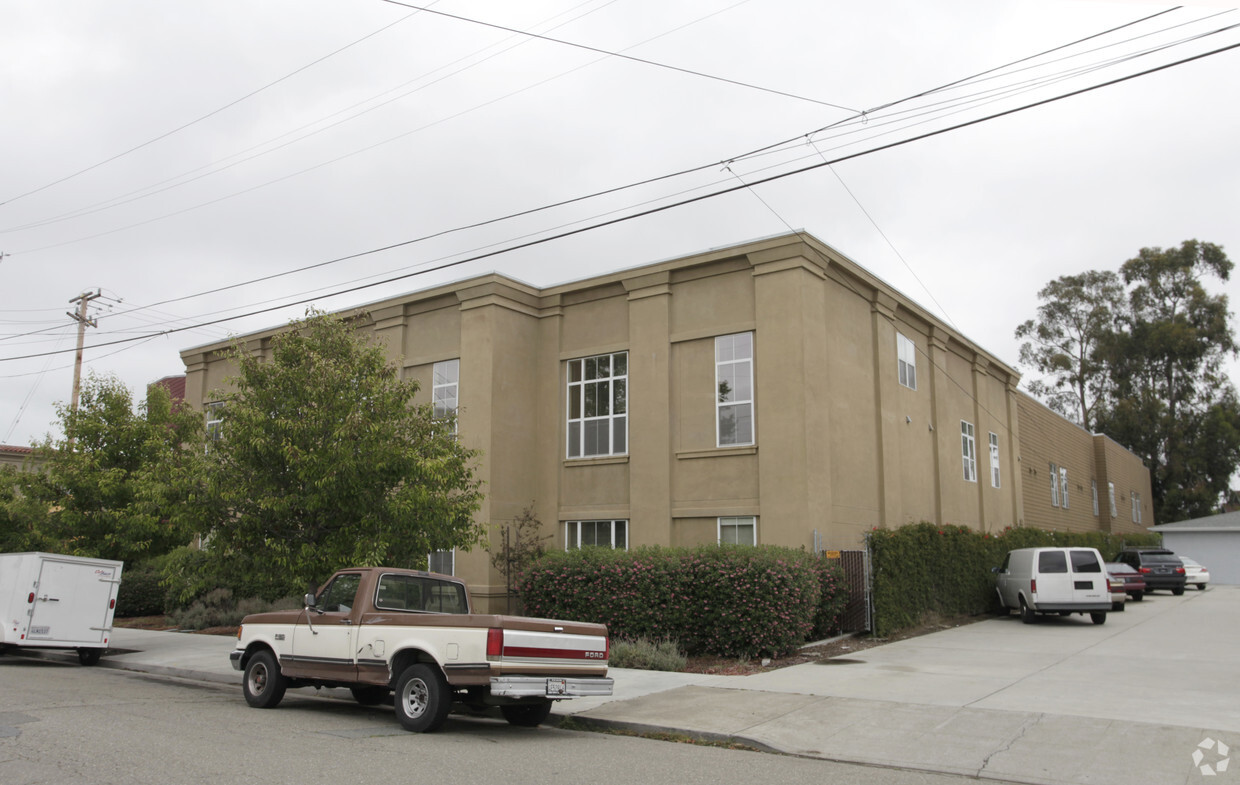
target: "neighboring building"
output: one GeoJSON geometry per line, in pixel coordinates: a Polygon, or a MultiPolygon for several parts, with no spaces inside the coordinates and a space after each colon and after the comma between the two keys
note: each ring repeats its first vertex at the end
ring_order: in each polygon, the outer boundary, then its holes
{"type": "Polygon", "coordinates": [[[28,463],[32,460],[33,452],[33,448],[7,445],[0,445],[0,466],[8,465],[20,469],[28,467],[28,463]]]}
{"type": "Polygon", "coordinates": [[[1212,516],[1150,527],[1149,531],[1161,533],[1164,547],[1192,559],[1209,568],[1211,585],[1240,585],[1240,512],[1230,512],[1212,516]]]}
{"type": "MultiPolygon", "coordinates": [[[[1017,372],[852,261],[810,235],[799,232],[542,289],[494,273],[368,305],[358,328],[374,335],[406,377],[420,381],[419,400],[459,410],[459,438],[483,452],[479,472],[487,494],[479,518],[494,525],[508,524],[530,503],[557,547],[671,545],[730,542],[847,549],[860,547],[867,530],[922,521],[967,525],[982,532],[1029,524],[1062,529],[1128,530],[1120,515],[1090,515],[1089,480],[1134,489],[1148,503],[1149,476],[1135,456],[1074,426],[1017,391],[1017,372]],[[1067,469],[1068,508],[1030,486],[1046,487],[1050,461],[1067,469]]],[[[226,357],[227,342],[184,350],[187,402],[207,411],[235,366],[226,357]]],[[[483,604],[503,594],[503,582],[480,550],[437,560],[468,580],[483,604]]],[[[252,352],[266,353],[278,328],[241,337],[252,352]]]]}
{"type": "Polygon", "coordinates": [[[171,399],[174,404],[185,400],[186,379],[185,375],[174,375],[170,376],[166,376],[148,385],[148,389],[154,386],[161,386],[168,390],[171,399]]]}

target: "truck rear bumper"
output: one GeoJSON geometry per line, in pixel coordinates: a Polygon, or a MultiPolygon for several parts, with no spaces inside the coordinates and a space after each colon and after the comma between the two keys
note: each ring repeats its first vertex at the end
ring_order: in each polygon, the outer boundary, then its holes
{"type": "Polygon", "coordinates": [[[575,697],[608,696],[612,695],[614,681],[609,677],[558,677],[508,676],[506,677],[491,677],[490,682],[491,695],[514,698],[533,697],[566,698],[575,697]]]}

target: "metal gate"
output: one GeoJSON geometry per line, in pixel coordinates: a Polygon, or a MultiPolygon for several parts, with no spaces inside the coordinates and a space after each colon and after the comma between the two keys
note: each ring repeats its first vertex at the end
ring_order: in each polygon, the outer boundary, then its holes
{"type": "Polygon", "coordinates": [[[873,630],[872,579],[870,555],[868,549],[857,550],[823,551],[819,548],[818,532],[815,530],[815,551],[821,553],[827,558],[838,562],[844,571],[846,583],[849,588],[849,601],[842,615],[840,626],[842,632],[853,632],[873,630]]]}

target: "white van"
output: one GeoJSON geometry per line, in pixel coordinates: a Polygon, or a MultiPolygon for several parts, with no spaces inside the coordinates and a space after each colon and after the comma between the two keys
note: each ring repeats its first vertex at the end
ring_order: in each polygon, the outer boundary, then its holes
{"type": "Polygon", "coordinates": [[[1009,551],[1001,566],[992,569],[997,577],[997,590],[1001,611],[1019,610],[1023,622],[1032,624],[1037,613],[1057,613],[1064,616],[1074,613],[1089,613],[1094,624],[1105,624],[1107,612],[1112,606],[1108,583],[1108,577],[1102,557],[1097,549],[1084,547],[1037,547],[1009,551]]]}

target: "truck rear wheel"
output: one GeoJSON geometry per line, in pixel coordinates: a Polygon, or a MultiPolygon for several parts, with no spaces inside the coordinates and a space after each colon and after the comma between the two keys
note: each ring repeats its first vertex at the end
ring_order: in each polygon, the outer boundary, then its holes
{"type": "Polygon", "coordinates": [[[84,666],[91,666],[95,665],[100,661],[103,649],[90,647],[83,647],[77,649],[78,656],[80,664],[84,666]]]}
{"type": "Polygon", "coordinates": [[[553,701],[548,700],[531,703],[500,705],[501,712],[506,721],[514,726],[529,727],[536,727],[546,720],[550,713],[553,701]]]}
{"type": "Polygon", "coordinates": [[[274,708],[282,701],[288,685],[287,679],[281,672],[273,652],[264,650],[253,655],[246,665],[243,681],[243,692],[248,705],[257,708],[274,708]]]}
{"type": "Polygon", "coordinates": [[[451,707],[451,698],[446,682],[437,669],[424,663],[415,663],[404,670],[396,682],[394,704],[397,717],[404,729],[415,732],[433,732],[443,725],[451,707]]]}

